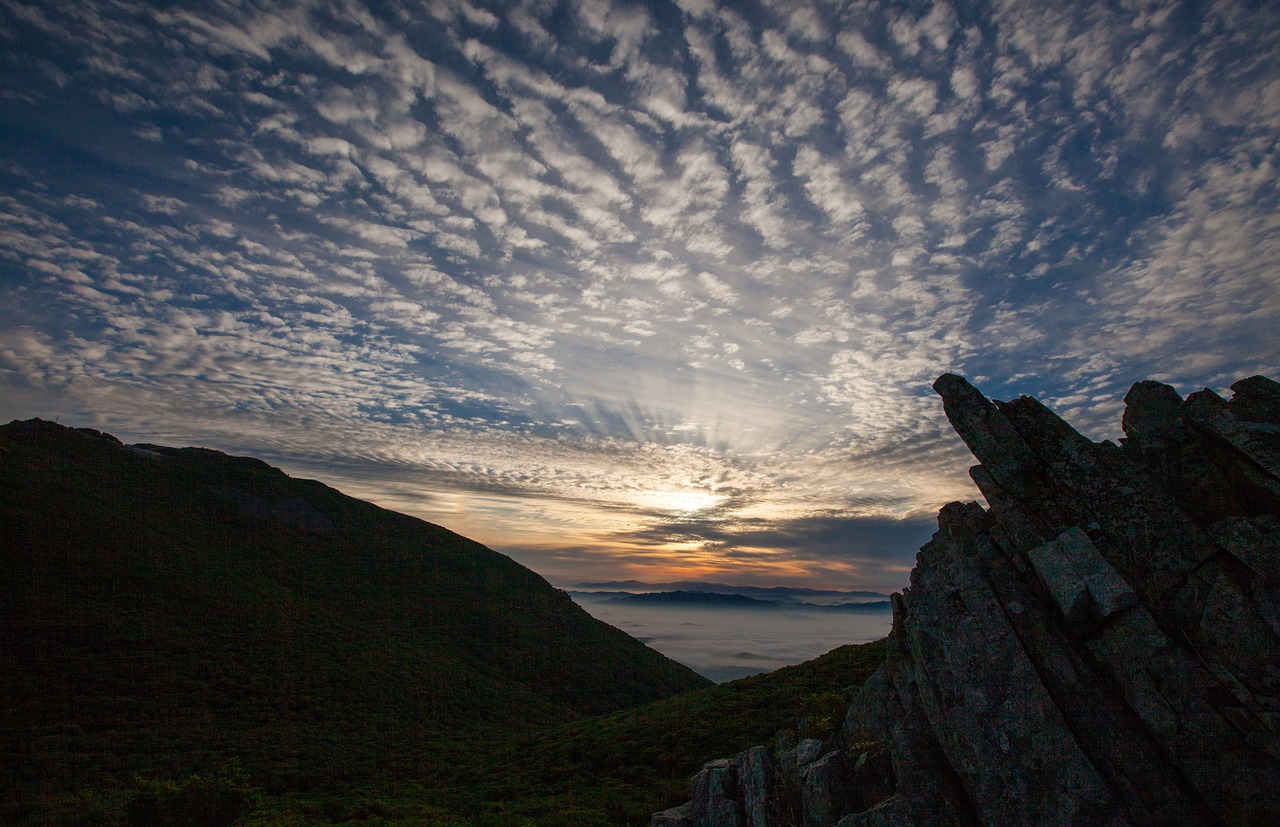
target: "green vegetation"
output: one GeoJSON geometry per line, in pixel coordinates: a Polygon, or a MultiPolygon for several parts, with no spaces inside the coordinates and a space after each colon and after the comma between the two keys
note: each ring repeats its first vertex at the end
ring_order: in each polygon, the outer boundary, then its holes
{"type": "Polygon", "coordinates": [[[688,778],[705,761],[772,738],[779,729],[833,725],[831,693],[862,680],[884,656],[876,644],[845,648],[805,665],[717,687],[592,617],[526,568],[444,528],[376,508],[314,482],[295,480],[261,462],[198,449],[127,449],[108,436],[31,421],[0,427],[0,757],[0,824],[128,824],[645,824],[649,813],[686,796],[688,778]]]}
{"type": "Polygon", "coordinates": [[[353,789],[317,804],[317,798],[296,797],[269,802],[251,823],[271,824],[332,822],[363,821],[371,812],[388,823],[462,825],[481,827],[576,825],[647,825],[651,813],[688,800],[690,779],[708,759],[729,756],[752,745],[810,737],[832,737],[839,728],[847,698],[839,689],[860,685],[884,660],[884,641],[842,647],[809,662],[604,715],[556,725],[513,730],[453,751],[447,769],[388,786],[353,789]],[[828,712],[838,698],[839,714],[825,726],[808,717],[815,709],[828,712]]]}
{"type": "Polygon", "coordinates": [[[496,783],[521,793],[507,811],[522,815],[539,800],[572,800],[580,808],[600,811],[610,824],[647,825],[649,814],[688,800],[690,778],[710,759],[729,756],[750,746],[806,737],[831,738],[841,726],[848,699],[842,689],[859,686],[885,659],[884,641],[841,647],[812,661],[587,720],[562,724],[519,737],[497,752],[497,760],[489,767],[496,783]]]}
{"type": "Polygon", "coordinates": [[[235,824],[257,809],[258,792],[248,782],[247,775],[235,763],[223,766],[217,773],[208,776],[196,774],[177,782],[138,778],[135,789],[125,805],[123,820],[133,827],[163,827],[180,824],[190,827],[219,827],[235,824]]]}

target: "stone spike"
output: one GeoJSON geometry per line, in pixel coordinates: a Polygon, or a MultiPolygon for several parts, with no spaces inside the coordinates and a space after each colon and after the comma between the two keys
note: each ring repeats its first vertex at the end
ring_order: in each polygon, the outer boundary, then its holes
{"type": "Polygon", "coordinates": [[[943,398],[944,410],[953,427],[975,456],[1001,487],[1014,493],[1026,489],[1027,477],[1040,468],[1040,463],[1034,452],[1000,410],[967,380],[955,374],[943,374],[932,387],[943,398]]]}

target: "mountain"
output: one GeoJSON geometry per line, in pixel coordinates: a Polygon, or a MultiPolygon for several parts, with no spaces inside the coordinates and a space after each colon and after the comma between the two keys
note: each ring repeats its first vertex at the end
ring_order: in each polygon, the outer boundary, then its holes
{"type": "Polygon", "coordinates": [[[669,592],[625,593],[604,593],[616,595],[600,602],[605,605],[620,605],[765,611],[858,612],[887,612],[891,609],[889,601],[829,604],[817,604],[801,602],[793,598],[786,600],[767,600],[734,593],[708,592],[678,590],[669,592]]]}
{"type": "Polygon", "coordinates": [[[891,611],[892,605],[891,600],[873,601],[854,603],[844,603],[825,606],[816,606],[815,608],[821,610],[848,613],[869,613],[882,612],[887,613],[891,611]]]}
{"type": "Polygon", "coordinates": [[[642,605],[767,610],[785,608],[782,603],[759,600],[739,594],[679,591],[659,592],[623,595],[602,601],[606,604],[623,604],[642,605]]]}
{"type": "Polygon", "coordinates": [[[756,747],[707,763],[694,779],[690,803],[653,815],[651,827],[708,827],[725,824],[889,827],[901,825],[1272,825],[1280,822],[1280,384],[1259,375],[1234,383],[1229,401],[1206,389],[1182,398],[1173,388],[1154,381],[1136,383],[1126,395],[1122,445],[1089,441],[1034,398],[991,401],[960,376],[944,375],[933,385],[954,428],[980,462],[970,473],[989,505],[953,503],[942,508],[934,538],[920,550],[908,590],[892,597],[894,624],[886,644],[886,661],[852,698],[840,735],[779,748],[756,747]]]}
{"type": "Polygon", "coordinates": [[[325,789],[375,778],[411,778],[449,759],[449,751],[489,732],[583,718],[709,685],[709,681],[587,614],[562,592],[508,558],[438,526],[375,507],[313,481],[294,479],[258,460],[202,449],[123,444],[107,434],[34,420],[0,426],[0,766],[0,787],[46,797],[94,784],[124,783],[136,773],[169,779],[235,762],[266,791],[325,789]]]}

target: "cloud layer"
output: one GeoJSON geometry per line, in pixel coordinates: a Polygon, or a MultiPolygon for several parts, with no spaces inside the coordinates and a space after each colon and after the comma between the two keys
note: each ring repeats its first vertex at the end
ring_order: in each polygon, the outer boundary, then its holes
{"type": "Polygon", "coordinates": [[[1120,400],[1131,381],[1155,376],[1188,391],[1280,369],[1280,232],[1275,135],[1280,134],[1280,11],[1266,4],[1123,3],[1049,8],[1040,3],[547,2],[365,4],[348,0],[260,5],[221,0],[173,6],[138,2],[0,3],[0,390],[0,414],[59,416],[135,439],[204,444],[259,455],[479,538],[558,580],[621,576],[810,581],[889,589],[901,586],[932,513],[946,499],[975,497],[963,471],[970,462],[927,387],[941,371],[963,372],[995,397],[1034,393],[1094,436],[1116,436],[1120,400]]]}
{"type": "Polygon", "coordinates": [[[890,631],[893,616],[888,610],[862,613],[826,613],[805,608],[766,612],[726,608],[689,608],[665,606],[642,606],[602,602],[589,595],[575,594],[574,600],[595,617],[631,634],[655,649],[719,683],[808,661],[843,645],[883,639],[890,631]]]}

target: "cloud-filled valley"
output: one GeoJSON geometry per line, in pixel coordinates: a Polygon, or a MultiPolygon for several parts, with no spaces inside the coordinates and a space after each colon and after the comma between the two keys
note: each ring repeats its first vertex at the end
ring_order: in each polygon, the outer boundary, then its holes
{"type": "Polygon", "coordinates": [[[126,440],[203,445],[255,456],[472,536],[556,580],[632,577],[899,589],[941,503],[978,496],[964,472],[971,461],[928,387],[942,371],[962,372],[993,397],[1033,394],[1097,438],[1118,436],[1120,401],[1131,382],[1156,377],[1186,391],[1280,369],[1280,248],[1276,159],[1280,120],[1280,11],[1268,4],[1135,2],[1122,4],[749,2],[354,2],[0,2],[0,416],[40,416],[107,429],[126,440]]]}
{"type": "Polygon", "coordinates": [[[631,634],[662,653],[719,682],[802,663],[843,645],[879,640],[888,634],[892,619],[885,596],[839,594],[799,595],[777,589],[756,591],[728,586],[716,591],[653,591],[661,587],[635,583],[628,587],[632,592],[571,590],[572,598],[593,616],[631,634]],[[866,606],[864,610],[849,611],[851,602],[866,606]]]}

